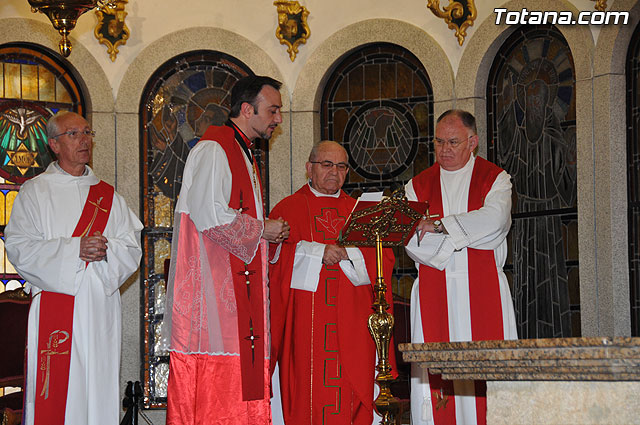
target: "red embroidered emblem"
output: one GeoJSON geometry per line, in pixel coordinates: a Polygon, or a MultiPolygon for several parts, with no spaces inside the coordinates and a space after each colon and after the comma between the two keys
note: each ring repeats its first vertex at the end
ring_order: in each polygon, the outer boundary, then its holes
{"type": "Polygon", "coordinates": [[[335,240],[346,221],[345,217],[339,215],[335,208],[323,208],[320,215],[315,216],[316,230],[318,232],[324,233],[324,240],[335,240]]]}

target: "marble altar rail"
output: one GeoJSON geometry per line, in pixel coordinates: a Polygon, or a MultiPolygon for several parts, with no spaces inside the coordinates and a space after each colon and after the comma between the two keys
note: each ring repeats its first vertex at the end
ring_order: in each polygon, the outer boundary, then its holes
{"type": "Polygon", "coordinates": [[[577,338],[535,339],[511,341],[487,341],[411,344],[400,344],[399,348],[406,362],[419,363],[435,374],[442,374],[443,379],[471,379],[503,381],[640,381],[640,338],[614,337],[587,337],[577,338]]]}

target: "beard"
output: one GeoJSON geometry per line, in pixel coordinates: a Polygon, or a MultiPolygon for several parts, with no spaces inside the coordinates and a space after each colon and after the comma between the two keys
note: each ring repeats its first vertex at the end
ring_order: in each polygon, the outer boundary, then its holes
{"type": "Polygon", "coordinates": [[[259,138],[264,140],[266,141],[270,140],[274,132],[277,127],[277,125],[273,126],[269,126],[265,129],[261,131],[255,128],[254,129],[254,130],[258,135],[259,138]]]}

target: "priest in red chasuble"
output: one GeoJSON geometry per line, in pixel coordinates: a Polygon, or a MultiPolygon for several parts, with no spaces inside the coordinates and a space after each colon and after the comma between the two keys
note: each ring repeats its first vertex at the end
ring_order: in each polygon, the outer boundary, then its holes
{"type": "MultiPolygon", "coordinates": [[[[511,177],[502,169],[473,153],[478,145],[475,118],[470,113],[460,110],[451,110],[442,114],[437,121],[434,144],[437,163],[415,177],[405,187],[408,200],[429,201],[430,214],[438,214],[439,218],[421,220],[417,228],[421,239],[419,245],[413,237],[406,248],[409,256],[417,262],[419,276],[413,287],[411,299],[412,343],[517,339],[513,304],[507,279],[502,269],[507,255],[506,237],[511,225],[511,177]]],[[[484,381],[449,381],[428,373],[423,367],[413,367],[411,382],[412,424],[486,424],[486,385],[484,381]]]]}
{"type": "Polygon", "coordinates": [[[269,77],[250,76],[238,80],[232,89],[230,118],[226,125],[210,127],[189,154],[185,165],[181,190],[176,208],[163,334],[163,340],[170,352],[170,373],[168,383],[167,424],[230,424],[259,425],[271,423],[269,358],[270,327],[268,303],[267,266],[268,242],[278,243],[288,236],[289,226],[282,220],[265,220],[260,178],[255,159],[250,151],[255,138],[269,139],[282,119],[280,110],[282,106],[279,82],[269,77]]]}
{"type": "MultiPolygon", "coordinates": [[[[278,261],[270,269],[272,322],[272,359],[278,361],[283,414],[286,425],[325,424],[371,424],[374,416],[374,389],[375,345],[367,327],[368,316],[372,313],[373,293],[372,285],[376,277],[375,248],[339,247],[336,243],[339,234],[354,206],[356,201],[341,190],[348,171],[348,158],[345,149],[336,142],[324,140],[312,149],[306,169],[310,181],[295,193],[281,201],[270,213],[270,218],[286,220],[291,226],[290,235],[277,250],[278,261]]],[[[390,249],[384,249],[384,271],[388,289],[387,302],[392,306],[391,280],[394,258],[390,249]]]]}

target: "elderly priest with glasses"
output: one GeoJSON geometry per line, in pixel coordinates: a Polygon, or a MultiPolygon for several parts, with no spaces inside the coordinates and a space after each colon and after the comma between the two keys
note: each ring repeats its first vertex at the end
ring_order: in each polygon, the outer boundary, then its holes
{"type": "Polygon", "coordinates": [[[113,425],[119,422],[119,370],[121,339],[121,305],[119,288],[138,268],[141,256],[140,239],[141,223],[112,186],[98,179],[87,165],[91,157],[94,132],[84,118],[76,113],[63,111],[50,118],[47,125],[48,143],[58,158],[43,173],[23,184],[14,202],[10,220],[5,229],[7,257],[26,281],[25,289],[33,296],[29,315],[26,395],[24,424],[73,425],[113,425]]]}
{"type": "MultiPolygon", "coordinates": [[[[367,327],[368,316],[372,313],[373,294],[372,285],[376,277],[375,250],[371,248],[341,247],[336,244],[339,234],[357,201],[341,190],[348,172],[348,157],[344,148],[334,141],[323,141],[313,147],[306,166],[309,183],[282,201],[271,211],[270,218],[286,220],[291,226],[289,238],[276,248],[279,259],[270,271],[272,322],[272,362],[278,360],[283,415],[286,425],[311,424],[371,424],[373,419],[375,345],[367,327]]],[[[389,284],[394,260],[391,249],[384,249],[384,267],[386,280],[389,284]]],[[[392,305],[391,289],[388,283],[387,302],[392,305]]]]}
{"type": "MultiPolygon", "coordinates": [[[[506,237],[511,223],[511,177],[502,169],[473,153],[478,146],[475,119],[470,113],[460,110],[449,110],[438,117],[434,142],[436,163],[415,177],[405,186],[408,200],[429,201],[430,214],[438,214],[439,218],[421,220],[417,228],[418,238],[413,238],[406,248],[409,255],[417,262],[419,277],[414,284],[411,297],[412,343],[517,339],[513,305],[507,279],[502,269],[507,255],[506,237]]],[[[418,366],[412,369],[411,388],[412,424],[463,424],[486,423],[486,385],[484,381],[446,381],[418,366]]]]}

